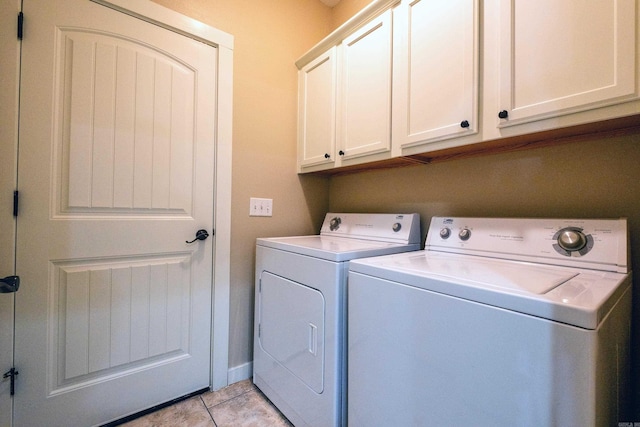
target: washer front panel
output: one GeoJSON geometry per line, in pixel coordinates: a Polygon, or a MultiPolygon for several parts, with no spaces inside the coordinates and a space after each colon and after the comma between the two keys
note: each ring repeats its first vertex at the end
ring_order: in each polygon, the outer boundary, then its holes
{"type": "Polygon", "coordinates": [[[620,381],[628,377],[629,325],[631,298],[629,287],[599,330],[587,330],[422,289],[396,282],[351,272],[349,277],[348,344],[349,425],[359,426],[464,425],[493,426],[581,426],[610,425],[618,420],[616,403],[610,404],[620,390],[620,381]]]}

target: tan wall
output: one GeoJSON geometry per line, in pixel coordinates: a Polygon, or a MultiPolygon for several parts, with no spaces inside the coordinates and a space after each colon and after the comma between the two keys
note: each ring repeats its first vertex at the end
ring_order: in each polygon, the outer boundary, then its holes
{"type": "Polygon", "coordinates": [[[358,12],[371,2],[373,0],[341,0],[332,10],[331,22],[332,24],[332,30],[337,28],[352,17],[358,12]]]}
{"type": "MultiPolygon", "coordinates": [[[[629,217],[635,245],[640,245],[640,137],[636,135],[605,140],[574,143],[511,153],[505,153],[377,172],[369,172],[332,178],[330,186],[330,210],[378,211],[393,210],[419,212],[426,228],[431,215],[456,216],[575,217],[629,217]]],[[[636,260],[640,268],[640,246],[635,246],[636,260]]]]}
{"type": "Polygon", "coordinates": [[[207,0],[153,0],[158,3],[233,35],[234,39],[234,61],[232,198],[230,328],[230,343],[229,366],[234,368],[252,360],[255,241],[256,237],[311,234],[317,233],[328,205],[327,179],[297,176],[296,169],[297,69],[294,63],[305,52],[330,32],[331,10],[317,0],[272,0],[268,1],[236,0],[215,1],[207,0]],[[273,218],[249,217],[249,197],[273,198],[273,218]]]}

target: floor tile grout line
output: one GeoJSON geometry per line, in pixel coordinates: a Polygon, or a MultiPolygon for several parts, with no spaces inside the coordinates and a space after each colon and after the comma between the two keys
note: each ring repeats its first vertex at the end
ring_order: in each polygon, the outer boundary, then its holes
{"type": "Polygon", "coordinates": [[[204,400],[202,397],[202,395],[197,396],[199,397],[205,409],[209,415],[210,418],[213,423],[213,427],[217,427],[217,424],[211,412],[204,401],[204,400]]]}
{"type": "Polygon", "coordinates": [[[209,407],[208,407],[205,402],[205,407],[207,407],[207,409],[215,407],[228,402],[237,398],[253,391],[258,390],[256,389],[258,388],[254,387],[249,390],[247,390],[241,393],[228,398],[225,400],[216,403],[216,404],[209,407]]]}
{"type": "Polygon", "coordinates": [[[255,393],[258,398],[262,400],[278,415],[279,419],[283,420],[287,425],[293,427],[293,425],[280,411],[267,396],[263,394],[259,388],[254,385],[251,388],[229,398],[219,402],[214,405],[210,406],[205,405],[205,406],[211,417],[216,427],[219,427],[212,412],[213,409],[233,401],[246,395],[251,393],[255,393]]]}
{"type": "Polygon", "coordinates": [[[218,427],[218,425],[213,414],[211,410],[212,409],[226,403],[245,395],[258,389],[253,384],[249,389],[242,392],[217,403],[211,406],[207,406],[207,405],[202,396],[202,395],[199,396],[209,415],[212,420],[214,427],[218,427]]]}

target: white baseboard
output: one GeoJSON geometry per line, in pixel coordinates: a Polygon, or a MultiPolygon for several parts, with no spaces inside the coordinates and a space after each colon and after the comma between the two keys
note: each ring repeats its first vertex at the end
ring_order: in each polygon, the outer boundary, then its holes
{"type": "Polygon", "coordinates": [[[253,366],[253,362],[247,362],[247,363],[233,367],[228,370],[228,383],[229,385],[240,381],[252,378],[253,366]]]}

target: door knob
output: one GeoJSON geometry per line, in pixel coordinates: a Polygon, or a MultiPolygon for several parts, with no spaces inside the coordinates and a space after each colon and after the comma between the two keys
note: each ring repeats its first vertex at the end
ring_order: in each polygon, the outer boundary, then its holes
{"type": "Polygon", "coordinates": [[[206,240],[209,236],[208,232],[206,230],[202,229],[201,229],[197,231],[195,237],[192,241],[187,241],[185,242],[189,244],[194,242],[197,240],[206,240]]]}
{"type": "Polygon", "coordinates": [[[20,284],[20,280],[19,276],[10,276],[0,279],[0,293],[12,293],[18,290],[20,284]]]}

